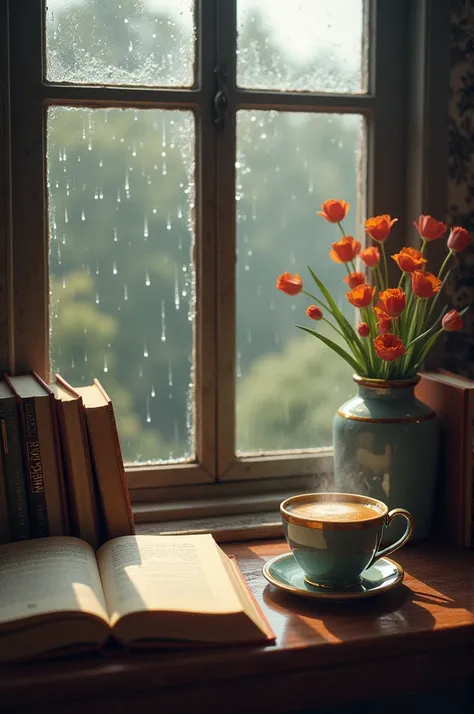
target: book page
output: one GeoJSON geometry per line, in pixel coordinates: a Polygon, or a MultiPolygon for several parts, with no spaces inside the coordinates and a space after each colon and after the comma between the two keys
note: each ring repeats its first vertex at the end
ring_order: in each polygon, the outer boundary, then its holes
{"type": "Polygon", "coordinates": [[[21,542],[0,546],[0,627],[11,621],[62,611],[76,611],[90,613],[108,621],[108,615],[94,552],[90,546],[79,539],[67,537],[54,537],[21,542]]]}
{"type": "Polygon", "coordinates": [[[181,536],[126,536],[110,541],[99,550],[97,557],[107,604],[110,614],[110,623],[112,627],[122,615],[149,610],[179,612],[220,614],[242,611],[241,603],[232,586],[230,579],[222,562],[214,539],[209,535],[181,536]]]}

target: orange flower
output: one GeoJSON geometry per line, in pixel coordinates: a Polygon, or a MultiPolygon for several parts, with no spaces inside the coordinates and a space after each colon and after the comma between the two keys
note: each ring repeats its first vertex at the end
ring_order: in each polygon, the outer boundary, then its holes
{"type": "Polygon", "coordinates": [[[458,331],[462,330],[464,326],[461,314],[457,310],[453,309],[444,315],[442,322],[442,328],[446,331],[458,331]]]}
{"type": "Polygon", "coordinates": [[[388,317],[394,318],[398,317],[404,310],[406,303],[406,296],[404,291],[399,288],[392,288],[379,293],[379,306],[388,317]]]}
{"type": "Polygon", "coordinates": [[[346,263],[354,260],[359,253],[361,248],[361,243],[350,236],[345,236],[339,241],[332,243],[332,249],[330,252],[331,259],[338,263],[346,263]]]}
{"type": "Polygon", "coordinates": [[[370,218],[365,223],[365,230],[375,241],[382,243],[387,239],[393,225],[398,219],[396,218],[392,219],[387,213],[382,215],[370,218]]]}
{"type": "Polygon", "coordinates": [[[374,267],[378,265],[380,261],[380,252],[378,247],[374,246],[371,246],[366,248],[360,252],[360,257],[367,267],[374,267]]]}
{"type": "Polygon", "coordinates": [[[413,222],[421,238],[427,241],[431,241],[443,237],[447,228],[445,224],[428,215],[420,215],[418,221],[419,222],[413,222]]]}
{"type": "Polygon", "coordinates": [[[447,245],[450,250],[454,252],[460,252],[464,250],[471,242],[471,237],[468,231],[462,227],[457,226],[452,228],[450,234],[448,238],[447,245]]]}
{"type": "Polygon", "coordinates": [[[442,281],[434,275],[428,272],[420,271],[415,271],[411,274],[412,290],[416,296],[422,298],[431,298],[440,291],[442,281]]]}
{"type": "Polygon", "coordinates": [[[364,322],[361,322],[357,327],[358,334],[362,337],[368,337],[370,333],[370,328],[368,324],[364,322]]]}
{"type": "Polygon", "coordinates": [[[375,316],[377,320],[377,329],[379,334],[384,334],[390,331],[392,323],[390,316],[385,313],[380,307],[376,306],[373,309],[375,316]]]}
{"type": "Polygon", "coordinates": [[[314,305],[309,305],[306,311],[307,316],[314,320],[318,321],[322,319],[323,318],[323,314],[321,310],[318,306],[314,305]]]}
{"type": "Polygon", "coordinates": [[[276,284],[277,288],[283,292],[289,295],[296,295],[301,292],[303,288],[303,284],[302,280],[299,275],[295,274],[294,273],[293,278],[289,272],[286,272],[278,277],[276,284]]]}
{"type": "Polygon", "coordinates": [[[366,284],[362,284],[351,290],[350,292],[346,293],[346,297],[351,304],[358,308],[366,307],[372,302],[375,292],[375,287],[366,284]]]}
{"type": "Polygon", "coordinates": [[[411,247],[403,247],[399,253],[391,256],[394,259],[401,271],[407,273],[411,273],[417,270],[421,270],[424,265],[428,262],[423,256],[421,252],[411,247]]]}
{"type": "Polygon", "coordinates": [[[376,353],[378,357],[387,362],[391,362],[406,354],[405,346],[400,338],[393,334],[380,334],[373,342],[376,353]]]}
{"type": "Polygon", "coordinates": [[[321,210],[316,213],[321,216],[331,223],[339,223],[344,219],[349,209],[350,205],[347,201],[342,200],[328,199],[321,206],[321,210]]]}
{"type": "Polygon", "coordinates": [[[365,273],[361,272],[352,272],[346,276],[344,280],[349,286],[352,289],[364,283],[365,283],[366,277],[365,273]]]}

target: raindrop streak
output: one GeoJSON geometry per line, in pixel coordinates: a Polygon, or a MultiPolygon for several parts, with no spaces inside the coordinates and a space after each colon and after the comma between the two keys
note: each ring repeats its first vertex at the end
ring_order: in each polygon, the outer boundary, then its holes
{"type": "Polygon", "coordinates": [[[124,286],[124,300],[127,301],[128,299],[128,288],[126,284],[124,286]]]}
{"type": "Polygon", "coordinates": [[[143,354],[144,358],[148,358],[149,354],[146,343],[145,342],[144,348],[144,352],[143,354]]]}
{"type": "Polygon", "coordinates": [[[66,206],[64,213],[64,219],[65,223],[68,223],[68,213],[67,208],[66,206]]]}
{"type": "Polygon", "coordinates": [[[147,287],[150,286],[151,282],[150,277],[148,272],[147,271],[145,278],[145,284],[147,287]]]}
{"type": "Polygon", "coordinates": [[[165,305],[164,301],[161,301],[161,341],[164,342],[166,341],[166,333],[165,314],[165,305]]]}
{"type": "Polygon", "coordinates": [[[180,297],[179,292],[178,275],[177,268],[175,268],[175,272],[174,293],[174,298],[175,306],[176,310],[179,310],[180,306],[180,297]]]}
{"type": "Polygon", "coordinates": [[[171,222],[169,214],[168,213],[166,229],[169,231],[171,230],[171,222]]]}
{"type": "Polygon", "coordinates": [[[83,208],[81,215],[81,220],[84,221],[85,221],[85,212],[83,208]]]}
{"type": "Polygon", "coordinates": [[[149,397],[147,394],[146,399],[146,421],[147,423],[151,423],[150,406],[149,397]]]}
{"type": "Polygon", "coordinates": [[[113,238],[114,242],[118,242],[117,228],[114,228],[113,231],[113,238]]]}
{"type": "Polygon", "coordinates": [[[155,398],[156,395],[155,388],[152,384],[151,391],[151,397],[154,398],[155,398]]]}
{"type": "Polygon", "coordinates": [[[144,239],[147,239],[149,235],[148,223],[147,216],[145,216],[144,221],[144,239]]]}
{"type": "Polygon", "coordinates": [[[107,358],[108,357],[104,356],[104,365],[103,370],[106,374],[108,371],[108,367],[107,358]]]}
{"type": "Polygon", "coordinates": [[[99,263],[97,261],[96,266],[95,274],[98,275],[99,275],[100,271],[99,267],[99,263]]]}
{"type": "Polygon", "coordinates": [[[100,303],[99,295],[100,294],[96,293],[95,303],[98,304],[100,303]]]}
{"type": "Polygon", "coordinates": [[[117,275],[118,271],[117,270],[116,261],[113,261],[113,267],[112,271],[114,275],[117,275]]]}
{"type": "Polygon", "coordinates": [[[87,363],[88,361],[88,356],[87,349],[84,353],[84,362],[87,363]]]}
{"type": "Polygon", "coordinates": [[[169,362],[168,367],[168,386],[171,387],[173,386],[173,380],[172,373],[171,362],[169,362]]]}

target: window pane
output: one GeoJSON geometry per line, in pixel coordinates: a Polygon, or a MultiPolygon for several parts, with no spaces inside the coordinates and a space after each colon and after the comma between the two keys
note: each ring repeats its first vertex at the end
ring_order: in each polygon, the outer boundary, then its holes
{"type": "Polygon", "coordinates": [[[302,277],[308,291],[317,294],[307,270],[307,264],[321,277],[349,320],[355,321],[354,310],[345,299],[344,266],[331,262],[329,255],[332,242],[340,239],[339,229],[315,214],[326,198],[343,198],[351,203],[351,208],[344,223],[347,233],[354,235],[357,224],[360,152],[363,121],[360,115],[310,114],[283,112],[243,111],[238,113],[237,138],[237,320],[237,449],[241,452],[311,449],[332,444],[332,418],[337,407],[352,394],[351,370],[345,362],[314,337],[297,329],[294,324],[302,324],[330,335],[330,328],[325,324],[312,322],[304,313],[311,301],[303,295],[290,297],[278,291],[275,285],[277,276],[287,270],[302,277]]]}
{"type": "Polygon", "coordinates": [[[53,82],[117,85],[168,86],[177,87],[191,86],[194,81],[194,0],[154,0],[150,2],[137,0],[47,0],[46,15],[46,79],[53,82]]]}
{"type": "Polygon", "coordinates": [[[300,0],[296,3],[279,0],[237,0],[238,44],[237,78],[239,86],[264,89],[353,93],[365,91],[365,72],[363,68],[363,54],[364,0],[300,0]]]}
{"type": "Polygon", "coordinates": [[[192,214],[194,199],[194,116],[188,111],[96,109],[55,107],[48,110],[47,162],[49,194],[51,367],[77,387],[98,378],[113,399],[125,459],[133,462],[180,460],[194,457],[193,418],[193,377],[194,267],[190,261],[194,237],[192,214]]]}

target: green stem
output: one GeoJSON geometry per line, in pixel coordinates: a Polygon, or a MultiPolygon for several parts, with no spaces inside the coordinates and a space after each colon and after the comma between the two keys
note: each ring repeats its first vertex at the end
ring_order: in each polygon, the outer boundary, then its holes
{"type": "Polygon", "coordinates": [[[327,324],[343,339],[344,343],[346,343],[347,345],[347,341],[343,333],[334,325],[327,319],[323,317],[322,320],[323,321],[327,324]]]}
{"type": "Polygon", "coordinates": [[[385,286],[384,290],[388,288],[388,268],[386,252],[385,250],[384,243],[380,243],[382,251],[384,266],[385,282],[385,286]]]}
{"type": "Polygon", "coordinates": [[[422,255],[424,255],[427,243],[428,242],[424,239],[422,239],[422,244],[421,249],[420,251],[422,255]]]}
{"type": "Polygon", "coordinates": [[[449,250],[448,254],[443,262],[441,266],[438,274],[438,278],[441,279],[442,274],[445,268],[453,253],[453,251],[451,250],[449,250]]]}
{"type": "Polygon", "coordinates": [[[341,231],[343,237],[347,236],[346,235],[344,229],[342,225],[342,222],[338,222],[338,224],[337,224],[339,227],[341,231]]]}
{"type": "Polygon", "coordinates": [[[398,282],[397,288],[401,288],[404,278],[405,273],[404,275],[403,271],[398,282]]]}

